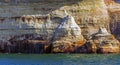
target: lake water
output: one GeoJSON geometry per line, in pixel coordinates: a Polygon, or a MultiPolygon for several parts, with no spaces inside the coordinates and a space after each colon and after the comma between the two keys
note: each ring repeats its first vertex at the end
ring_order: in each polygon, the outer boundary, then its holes
{"type": "Polygon", "coordinates": [[[0,54],[0,65],[120,65],[120,55],[118,54],[0,54]]]}

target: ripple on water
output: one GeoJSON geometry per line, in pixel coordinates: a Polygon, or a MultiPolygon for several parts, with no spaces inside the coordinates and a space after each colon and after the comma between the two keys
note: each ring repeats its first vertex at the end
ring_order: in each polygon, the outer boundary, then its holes
{"type": "Polygon", "coordinates": [[[120,61],[119,57],[120,59],[119,53],[118,55],[116,54],[0,54],[0,65],[120,65],[120,61]]]}

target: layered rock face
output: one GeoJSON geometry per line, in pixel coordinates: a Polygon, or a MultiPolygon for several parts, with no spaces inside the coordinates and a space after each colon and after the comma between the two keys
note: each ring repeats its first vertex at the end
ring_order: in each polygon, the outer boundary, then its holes
{"type": "Polygon", "coordinates": [[[37,16],[25,16],[14,18],[4,18],[0,26],[2,31],[1,32],[0,41],[1,39],[1,52],[18,53],[41,53],[50,52],[50,50],[52,47],[53,50],[53,52],[73,52],[76,47],[81,45],[84,44],[84,40],[85,41],[82,35],[81,34],[81,30],[79,26],[76,23],[74,19],[71,15],[69,15],[63,18],[58,18],[57,20],[53,18],[52,21],[50,15],[45,16],[41,18],[41,16],[39,15],[37,16]],[[61,48],[60,49],[61,45],[66,48],[61,48]],[[52,43],[52,46],[51,48],[50,47],[52,43]],[[43,20],[44,22],[40,21],[43,20]],[[67,46],[69,47],[66,47],[67,46]]]}
{"type": "MultiPolygon", "coordinates": [[[[48,29],[51,30],[45,26],[47,25],[47,24],[43,22],[41,22],[41,16],[35,16],[35,19],[34,16],[22,16],[20,17],[7,18],[3,18],[3,20],[1,20],[0,28],[1,28],[0,36],[1,46],[1,52],[17,53],[43,53],[45,49],[45,46],[46,48],[49,44],[48,45],[49,41],[48,40],[50,36],[48,36],[50,32],[48,34],[48,29]]],[[[47,23],[48,21],[46,15],[44,18],[42,15],[42,21],[45,17],[46,21],[47,23]]]]}
{"type": "Polygon", "coordinates": [[[81,29],[80,28],[76,23],[74,19],[71,15],[68,15],[62,19],[61,22],[55,31],[55,34],[53,40],[53,47],[51,48],[53,48],[52,52],[62,52],[67,53],[74,52],[78,47],[82,46],[85,42],[85,41],[81,33],[81,29]]]}
{"type": "Polygon", "coordinates": [[[120,40],[119,39],[119,8],[119,4],[117,4],[113,1],[109,0],[74,0],[76,1],[70,0],[72,1],[57,0],[53,1],[49,0],[43,1],[45,0],[34,0],[36,1],[30,0],[21,0],[17,1],[10,0],[4,1],[5,0],[1,1],[0,7],[1,5],[0,12],[0,52],[19,53],[48,53],[52,52],[57,53],[94,53],[118,53],[119,51],[119,43],[116,39],[120,40]],[[67,11],[68,13],[65,12],[67,11]]]}
{"type": "Polygon", "coordinates": [[[92,52],[97,53],[118,53],[119,51],[119,41],[115,39],[115,37],[109,33],[107,31],[105,28],[100,28],[98,32],[99,33],[97,33],[93,35],[92,36],[91,40],[89,40],[90,45],[91,43],[92,48],[92,52]]]}

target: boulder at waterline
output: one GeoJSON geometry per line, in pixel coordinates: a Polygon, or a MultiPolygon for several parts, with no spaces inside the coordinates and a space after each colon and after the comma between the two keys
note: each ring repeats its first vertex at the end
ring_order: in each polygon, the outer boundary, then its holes
{"type": "Polygon", "coordinates": [[[115,39],[115,38],[112,34],[108,33],[106,29],[104,28],[100,28],[98,32],[99,33],[94,34],[92,37],[90,42],[92,46],[92,51],[95,53],[119,53],[119,41],[115,39]]]}

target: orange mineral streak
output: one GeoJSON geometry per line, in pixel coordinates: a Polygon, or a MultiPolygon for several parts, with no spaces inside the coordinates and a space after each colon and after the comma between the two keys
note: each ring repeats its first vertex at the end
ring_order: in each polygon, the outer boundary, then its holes
{"type": "Polygon", "coordinates": [[[104,0],[107,5],[113,5],[115,3],[114,0],[104,0]]]}
{"type": "Polygon", "coordinates": [[[99,49],[102,51],[100,52],[105,53],[119,53],[119,47],[115,47],[111,48],[109,46],[105,46],[99,49]]]}

